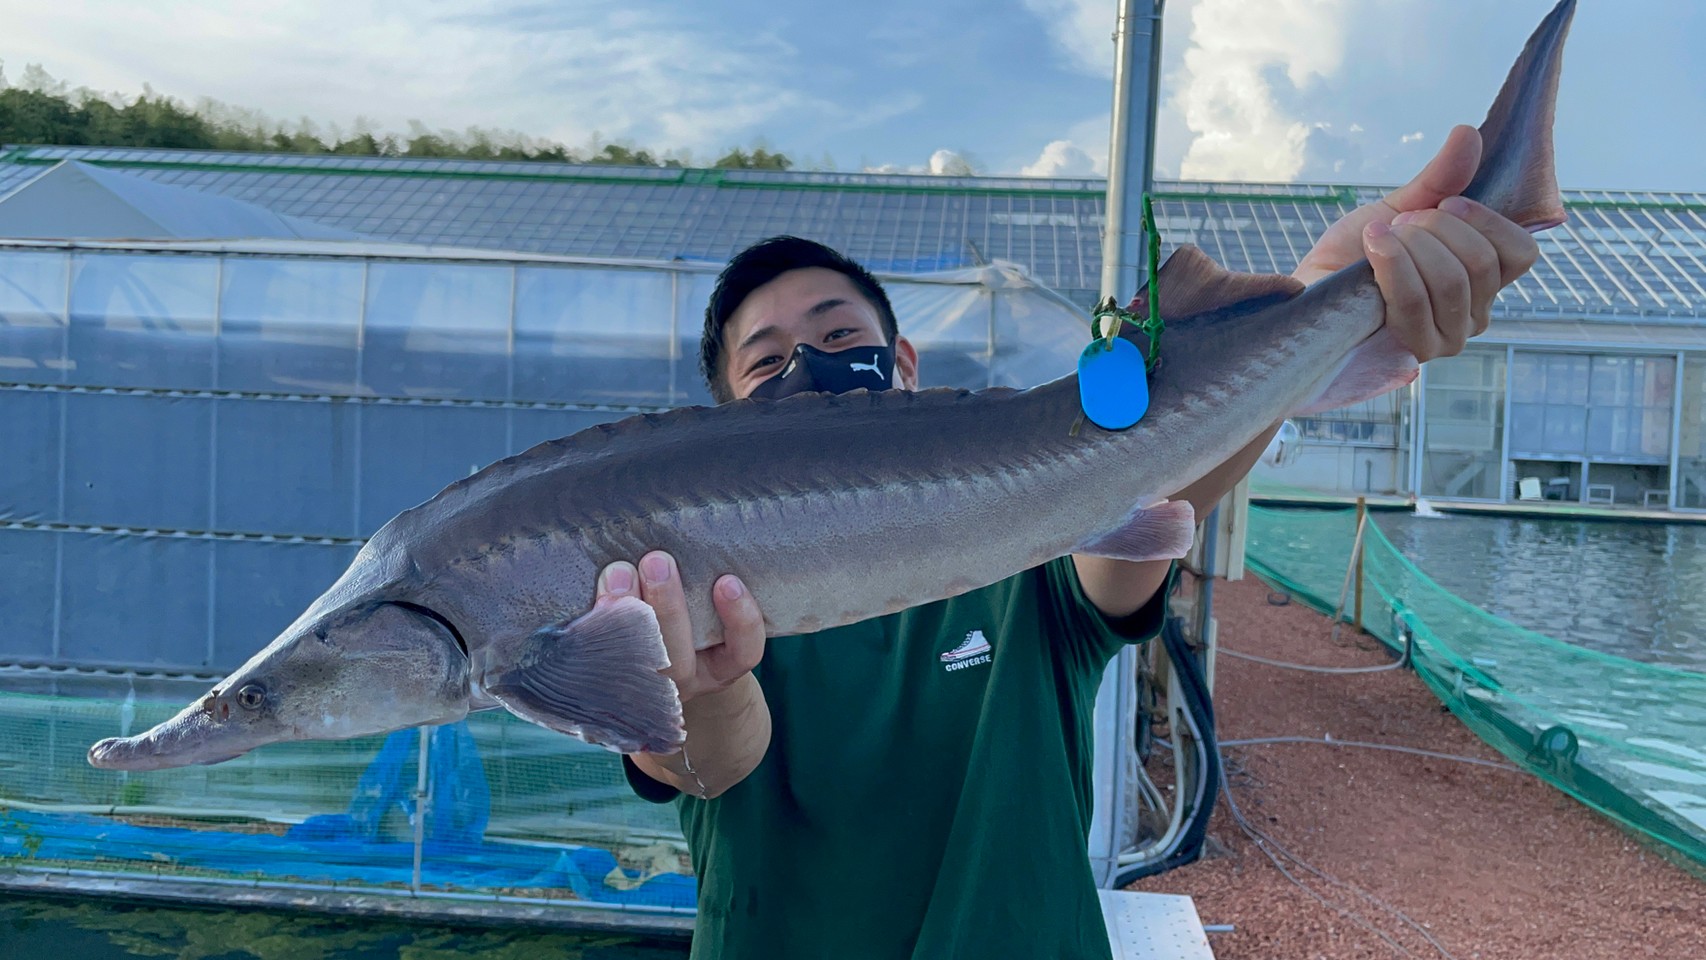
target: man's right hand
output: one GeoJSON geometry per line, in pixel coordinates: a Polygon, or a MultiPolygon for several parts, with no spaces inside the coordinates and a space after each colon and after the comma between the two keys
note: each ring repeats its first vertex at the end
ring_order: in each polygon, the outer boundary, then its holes
{"type": "Polygon", "coordinates": [[[668,553],[657,550],[642,557],[638,568],[622,560],[608,565],[600,574],[597,599],[637,596],[653,608],[659,623],[671,666],[664,672],[675,682],[683,706],[698,697],[723,691],[754,669],[764,654],[766,637],[762,616],[754,598],[737,577],[725,574],[712,585],[713,603],[722,624],[722,643],[697,651],[686,599],[676,563],[668,553]]]}
{"type": "Polygon", "coordinates": [[[670,755],[635,754],[630,759],[645,776],[704,799],[716,797],[746,777],[762,761],[770,740],[771,720],[763,692],[752,672],[763,656],[766,640],[764,622],[756,601],[736,577],[725,575],[712,584],[713,604],[722,626],[722,642],[696,651],[687,601],[676,564],[669,554],[655,551],[641,558],[638,570],[627,562],[612,563],[601,572],[597,597],[637,596],[655,609],[671,666],[664,672],[675,682],[682,704],[687,741],[682,750],[670,755]]]}

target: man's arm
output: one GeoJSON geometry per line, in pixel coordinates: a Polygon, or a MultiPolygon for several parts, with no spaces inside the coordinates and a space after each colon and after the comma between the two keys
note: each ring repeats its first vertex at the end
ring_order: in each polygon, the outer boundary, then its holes
{"type": "MultiPolygon", "coordinates": [[[[1442,149],[1410,183],[1347,215],[1328,229],[1293,274],[1307,285],[1365,257],[1369,259],[1386,305],[1386,325],[1420,361],[1459,354],[1469,338],[1486,331],[1495,294],[1528,270],[1539,256],[1535,241],[1523,228],[1477,203],[1457,196],[1471,181],[1480,161],[1481,139],[1477,130],[1463,125],[1453,129],[1442,149]]],[[[1079,555],[1073,559],[1086,596],[1104,615],[1123,618],[1142,608],[1164,584],[1170,564],[1159,560],[1139,563],[1079,555]]],[[[1190,500],[1200,519],[1250,471],[1278,427],[1276,423],[1234,457],[1171,498],[1190,500]]]]}

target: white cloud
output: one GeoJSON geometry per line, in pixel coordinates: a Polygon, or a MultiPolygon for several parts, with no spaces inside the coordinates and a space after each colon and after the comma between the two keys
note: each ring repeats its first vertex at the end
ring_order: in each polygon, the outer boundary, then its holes
{"type": "Polygon", "coordinates": [[[1299,89],[1338,70],[1345,50],[1343,0],[1270,0],[1256,5],[1239,0],[1197,0],[1191,15],[1189,43],[1170,104],[1181,113],[1192,138],[1180,166],[1180,175],[1186,179],[1290,181],[1302,170],[1310,124],[1286,114],[1277,101],[1269,76],[1278,67],[1292,86],[1299,89]]]}
{"type": "Polygon", "coordinates": [[[1416,131],[1412,133],[1400,136],[1400,142],[1404,144],[1408,144],[1413,142],[1417,142],[1424,139],[1424,133],[1420,131],[1416,131]]]}
{"type": "Polygon", "coordinates": [[[1024,6],[1043,20],[1050,37],[1069,65],[1082,73],[1112,78],[1114,47],[1112,40],[1117,23],[1118,4],[1113,0],[1024,0],[1024,6]]]}
{"type": "Polygon", "coordinates": [[[1054,140],[1044,147],[1036,162],[1021,168],[1021,175],[1037,177],[1075,177],[1090,176],[1096,173],[1096,164],[1090,154],[1069,140],[1054,140]]]}
{"type": "Polygon", "coordinates": [[[629,139],[654,149],[716,151],[760,132],[760,125],[791,111],[822,110],[786,81],[796,53],[774,35],[740,33],[689,7],[661,10],[585,2],[543,6],[508,0],[421,0],[408,4],[354,4],[329,0],[231,0],[225,3],[45,4],[3,0],[0,16],[7,25],[0,54],[16,76],[25,63],[36,62],[74,85],[134,95],[148,82],[159,92],[193,103],[202,96],[254,108],[289,124],[302,115],[350,128],[358,108],[380,132],[404,132],[412,118],[439,128],[508,128],[582,147],[597,132],[607,139],[629,139]]]}
{"type": "Polygon", "coordinates": [[[972,176],[979,172],[978,165],[974,160],[955,150],[943,148],[934,151],[926,162],[921,164],[905,165],[891,163],[862,167],[862,173],[881,173],[950,176],[972,176]]]}

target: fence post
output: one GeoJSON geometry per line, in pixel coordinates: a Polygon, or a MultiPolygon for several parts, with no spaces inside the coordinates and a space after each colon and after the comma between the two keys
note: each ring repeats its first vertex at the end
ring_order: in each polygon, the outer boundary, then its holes
{"type": "Polygon", "coordinates": [[[1364,551],[1362,547],[1363,526],[1367,518],[1367,505],[1365,496],[1358,496],[1357,501],[1357,522],[1356,527],[1358,534],[1355,550],[1355,568],[1354,624],[1360,631],[1364,630],[1363,615],[1364,573],[1364,551]]]}

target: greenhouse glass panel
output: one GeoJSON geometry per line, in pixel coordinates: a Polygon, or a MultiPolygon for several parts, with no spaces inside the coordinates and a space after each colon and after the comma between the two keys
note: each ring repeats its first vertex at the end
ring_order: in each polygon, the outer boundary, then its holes
{"type": "MultiPolygon", "coordinates": [[[[6,465],[0,468],[0,519],[30,521],[57,521],[59,517],[60,445],[63,396],[55,393],[12,390],[0,391],[0,461],[6,465]]],[[[10,609],[0,603],[0,610],[10,609]]]]}
{"type": "Polygon", "coordinates": [[[232,670],[270,642],[338,578],[353,560],[358,548],[354,545],[269,543],[249,541],[221,541],[213,544],[215,579],[213,598],[213,655],[209,666],[218,671],[232,670]]]}
{"type": "Polygon", "coordinates": [[[210,529],[210,445],[213,399],[147,395],[72,394],[65,396],[65,522],[82,525],[171,530],[202,531],[210,529]]]}
{"type": "Polygon", "coordinates": [[[66,281],[69,258],[68,254],[0,251],[0,381],[30,383],[58,383],[63,378],[66,329],[66,281]]]}
{"type": "Polygon", "coordinates": [[[386,396],[509,400],[509,345],[513,267],[431,263],[374,263],[369,267],[361,380],[371,391],[386,396]]]}
{"type": "Polygon", "coordinates": [[[46,661],[53,654],[57,540],[62,535],[54,531],[7,529],[0,531],[0,569],[6,572],[0,579],[0,609],[5,611],[5,630],[0,635],[0,658],[46,661]]]}
{"type": "Polygon", "coordinates": [[[224,532],[351,537],[356,533],[354,498],[360,407],[354,403],[239,398],[219,400],[215,445],[218,482],[214,491],[214,528],[224,532]]]}
{"type": "Polygon", "coordinates": [[[362,407],[362,443],[359,480],[361,501],[360,536],[367,536],[398,513],[431,498],[450,483],[465,477],[508,455],[506,420],[508,410],[493,408],[386,405],[362,407]]]}
{"type": "Polygon", "coordinates": [[[1457,499],[1501,499],[1500,485],[1506,364],[1504,349],[1470,349],[1459,355],[1432,361],[1426,368],[1425,420],[1421,486],[1423,495],[1457,499]]]}
{"type": "Polygon", "coordinates": [[[218,260],[203,256],[80,254],[73,259],[68,356],[70,383],[92,386],[203,389],[212,388],[218,260]]]}
{"type": "Polygon", "coordinates": [[[670,401],[671,385],[673,307],[671,274],[658,271],[528,267],[517,270],[515,333],[515,393],[518,400],[664,405],[670,401]]]}
{"type": "Polygon", "coordinates": [[[993,292],[982,286],[891,281],[885,285],[900,330],[919,351],[919,385],[926,387],[940,386],[979,389],[989,386],[993,316],[993,292]]]}
{"type": "Polygon", "coordinates": [[[60,658],[65,661],[151,668],[201,669],[208,666],[208,589],[212,541],[115,534],[65,534],[63,569],[78,571],[63,582],[60,658]]]}
{"type": "Polygon", "coordinates": [[[358,366],[364,265],[359,262],[233,258],[226,260],[222,277],[218,383],[221,388],[239,391],[350,394],[359,392],[358,366]]]}

